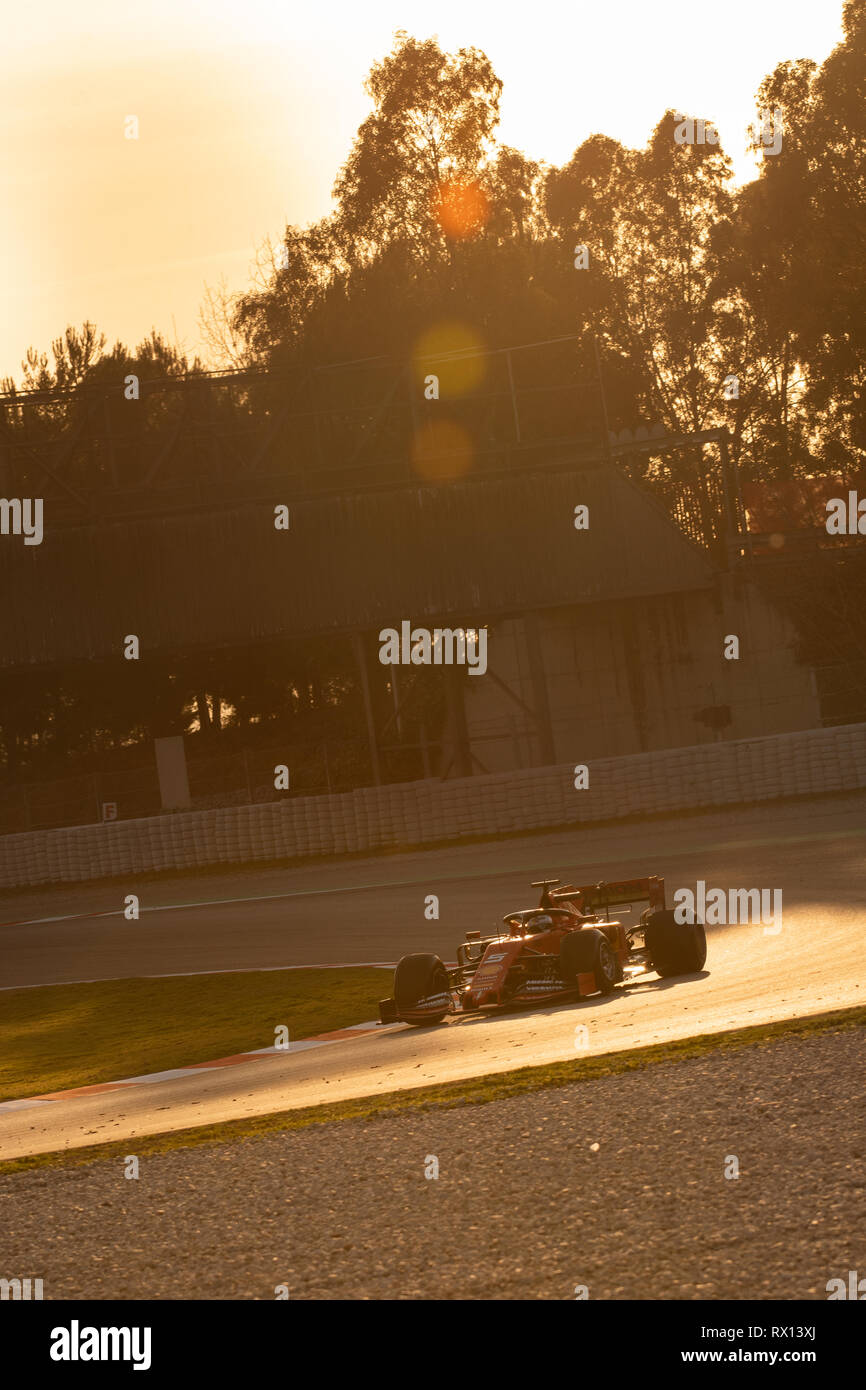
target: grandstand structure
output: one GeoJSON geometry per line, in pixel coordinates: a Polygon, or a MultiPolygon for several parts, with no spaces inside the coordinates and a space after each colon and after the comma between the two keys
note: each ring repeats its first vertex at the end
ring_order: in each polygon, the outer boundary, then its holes
{"type": "MultiPolygon", "coordinates": [[[[494,771],[811,727],[824,721],[819,680],[798,657],[793,611],[803,607],[793,579],[782,582],[779,549],[754,543],[725,428],[674,436],[649,422],[609,418],[601,367],[574,337],[481,354],[464,391],[468,353],[406,365],[383,359],[270,372],[203,373],[136,382],[101,378],[67,393],[23,392],[0,398],[0,496],[43,498],[45,536],[37,547],[10,536],[0,539],[0,680],[41,672],[55,680],[79,663],[120,663],[125,635],[139,636],[143,662],[285,642],[328,645],[355,694],[362,747],[344,778],[332,764],[303,789],[494,771]],[[377,661],[378,633],[407,619],[417,625],[488,629],[490,665],[483,681],[458,668],[387,668],[377,661]],[[722,638],[740,632],[745,650],[737,667],[722,658],[722,638]],[[772,586],[755,576],[775,564],[772,586]],[[588,525],[575,525],[577,507],[586,508],[588,525]]],[[[23,775],[7,773],[5,831],[39,822],[14,797],[23,775]]],[[[121,815],[149,812],[159,789],[113,799],[104,775],[95,800],[118,800],[121,815]]],[[[267,794],[245,760],[241,799],[267,794]]],[[[48,813],[50,820],[93,818],[94,793],[87,791],[85,810],[48,813]]],[[[313,750],[294,748],[300,766],[322,760],[313,750]]],[[[863,718],[856,700],[841,712],[863,718]]]]}

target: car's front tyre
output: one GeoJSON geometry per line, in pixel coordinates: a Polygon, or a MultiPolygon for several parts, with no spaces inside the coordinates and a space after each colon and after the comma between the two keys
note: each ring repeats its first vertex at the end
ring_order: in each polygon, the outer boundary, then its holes
{"type": "Polygon", "coordinates": [[[596,990],[605,995],[612,993],[621,975],[618,958],[604,933],[596,928],[584,928],[570,932],[563,938],[560,949],[560,974],[567,985],[577,987],[579,975],[594,975],[596,990]]]}
{"type": "Polygon", "coordinates": [[[397,965],[394,978],[394,997],[398,1018],[417,1026],[442,1022],[451,1007],[451,998],[448,972],[438,955],[419,953],[404,956],[397,965]]]}

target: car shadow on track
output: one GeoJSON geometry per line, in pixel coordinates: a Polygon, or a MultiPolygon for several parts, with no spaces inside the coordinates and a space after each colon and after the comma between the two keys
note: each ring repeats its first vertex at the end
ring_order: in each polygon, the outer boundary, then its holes
{"type": "Polygon", "coordinates": [[[518,1017],[539,1019],[558,1016],[563,1013],[590,1007],[594,1008],[614,1005],[621,998],[636,993],[654,993],[668,990],[686,982],[709,978],[710,970],[703,970],[668,978],[657,977],[647,978],[639,977],[631,981],[624,981],[609,995],[594,995],[547,1007],[514,1006],[463,1015],[457,1014],[440,1023],[410,1025],[389,1035],[397,1039],[412,1034],[428,1034],[444,1027],[456,1027],[465,1028],[481,1024],[490,1024],[497,1020],[512,1020],[518,1017]]]}
{"type": "MultiPolygon", "coordinates": [[[[630,994],[637,992],[656,992],[674,988],[683,983],[708,978],[711,973],[708,969],[704,968],[700,970],[667,978],[658,977],[647,979],[638,977],[632,981],[623,982],[622,990],[630,994]]],[[[589,998],[586,1003],[593,1002],[589,998]]],[[[616,996],[607,996],[611,998],[616,996]]]]}

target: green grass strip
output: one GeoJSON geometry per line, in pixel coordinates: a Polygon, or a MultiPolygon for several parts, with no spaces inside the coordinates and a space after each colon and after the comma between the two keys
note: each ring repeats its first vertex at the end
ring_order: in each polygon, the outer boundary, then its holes
{"type": "Polygon", "coordinates": [[[350,968],[230,973],[45,986],[4,992],[0,998],[0,1100],[9,1100],[167,1070],[275,1045],[275,1027],[285,1025],[293,1041],[376,1018],[378,1000],[390,992],[391,974],[381,969],[350,968]]]}

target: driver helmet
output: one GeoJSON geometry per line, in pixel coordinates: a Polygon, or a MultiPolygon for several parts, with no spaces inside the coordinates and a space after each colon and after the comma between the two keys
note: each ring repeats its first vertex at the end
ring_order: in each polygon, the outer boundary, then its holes
{"type": "Polygon", "coordinates": [[[527,931],[531,934],[536,934],[553,929],[554,924],[552,918],[546,914],[540,914],[531,918],[527,925],[527,931]]]}

